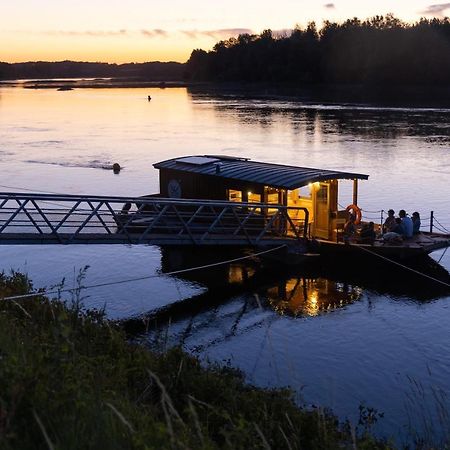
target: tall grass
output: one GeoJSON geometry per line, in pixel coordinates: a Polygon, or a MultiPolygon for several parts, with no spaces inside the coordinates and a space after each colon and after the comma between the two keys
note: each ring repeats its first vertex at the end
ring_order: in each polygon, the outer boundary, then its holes
{"type": "MultiPolygon", "coordinates": [[[[117,325],[107,321],[101,311],[82,311],[78,302],[67,304],[41,296],[21,301],[0,301],[0,449],[9,449],[148,449],[325,449],[348,448],[372,449],[391,448],[388,444],[374,440],[367,431],[360,435],[348,425],[340,425],[332,414],[324,410],[306,411],[296,407],[289,389],[261,390],[245,384],[240,373],[229,368],[217,367],[202,368],[198,360],[175,348],[162,353],[151,352],[139,346],[128,343],[123,332],[117,325]]],[[[0,297],[29,291],[31,284],[25,276],[15,273],[9,276],[0,273],[0,297]]]]}

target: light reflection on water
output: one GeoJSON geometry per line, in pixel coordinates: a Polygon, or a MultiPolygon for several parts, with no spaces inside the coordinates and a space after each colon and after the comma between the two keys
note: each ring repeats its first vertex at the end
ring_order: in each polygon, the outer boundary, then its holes
{"type": "MultiPolygon", "coordinates": [[[[368,211],[393,208],[420,211],[425,219],[433,209],[441,223],[450,229],[449,185],[450,163],[450,109],[379,108],[345,105],[307,104],[278,100],[257,100],[233,96],[209,95],[183,89],[85,89],[63,92],[2,87],[0,91],[0,190],[17,190],[10,186],[35,191],[107,195],[140,195],[158,191],[157,171],[151,166],[156,161],[187,154],[233,154],[270,162],[369,173],[369,181],[360,184],[360,204],[368,211]],[[118,177],[103,168],[118,161],[124,168],[118,177]]],[[[450,354],[449,295],[437,294],[417,280],[396,278],[387,271],[370,278],[295,274],[262,282],[246,291],[222,296],[220,303],[193,316],[173,320],[168,337],[172,343],[181,343],[189,350],[213,361],[229,361],[244,371],[251,382],[264,386],[291,385],[307,404],[315,403],[334,408],[341,417],[354,417],[361,401],[386,413],[379,425],[382,432],[407,435],[408,414],[419,417],[422,405],[409,401],[413,380],[423,384],[428,395],[420,404],[432,404],[431,385],[440,388],[449,396],[450,354]]],[[[27,270],[37,286],[54,285],[64,277],[70,286],[77,270],[89,264],[85,284],[157,274],[165,269],[164,255],[156,247],[138,246],[0,246],[1,268],[27,270]]],[[[90,291],[85,305],[105,308],[111,318],[124,318],[138,315],[193,295],[202,295],[211,279],[207,273],[202,279],[166,277],[90,291]]],[[[253,276],[252,270],[231,266],[229,275],[238,282],[253,276]]],[[[450,251],[440,262],[450,270],[450,251]]]]}
{"type": "Polygon", "coordinates": [[[338,283],[334,281],[322,278],[310,279],[296,277],[281,281],[281,282],[267,290],[267,296],[270,305],[274,310],[280,314],[290,314],[296,316],[302,315],[309,316],[317,316],[319,313],[333,310],[352,303],[360,299],[362,292],[362,288],[345,283],[338,283]]]}

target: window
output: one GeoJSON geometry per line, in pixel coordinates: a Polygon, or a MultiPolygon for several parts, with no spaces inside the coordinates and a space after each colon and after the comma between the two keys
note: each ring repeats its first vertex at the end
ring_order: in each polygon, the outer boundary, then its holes
{"type": "Polygon", "coordinates": [[[228,200],[234,202],[242,202],[242,191],[234,190],[230,190],[232,189],[228,190],[228,200]]]}

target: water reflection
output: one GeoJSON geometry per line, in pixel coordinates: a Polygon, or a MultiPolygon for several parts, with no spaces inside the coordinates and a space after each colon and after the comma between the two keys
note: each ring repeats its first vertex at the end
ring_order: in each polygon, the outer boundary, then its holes
{"type": "Polygon", "coordinates": [[[330,104],[290,99],[284,100],[273,99],[269,100],[256,97],[237,95],[206,94],[196,90],[188,89],[192,103],[199,105],[206,104],[214,109],[219,117],[228,121],[233,118],[243,124],[257,124],[264,128],[272,128],[275,132],[280,123],[290,123],[294,133],[304,132],[307,136],[327,135],[332,136],[337,135],[358,137],[371,140],[394,140],[404,137],[420,137],[431,143],[439,145],[447,145],[450,141],[448,119],[449,109],[388,108],[349,104],[330,104]]]}
{"type": "MultiPolygon", "coordinates": [[[[245,260],[177,274],[174,278],[205,287],[200,293],[155,310],[150,310],[137,320],[129,320],[126,325],[130,334],[134,335],[142,333],[143,323],[147,328],[149,321],[155,320],[160,324],[170,321],[172,324],[206,317],[211,320],[210,315],[214,312],[217,327],[223,328],[219,321],[223,319],[221,312],[237,307],[240,312],[235,312],[239,317],[266,314],[272,316],[311,317],[341,309],[358,302],[365,294],[370,297],[382,294],[417,302],[432,301],[449,293],[443,287],[425,279],[419,278],[412,278],[409,272],[395,266],[389,267],[377,264],[377,260],[354,266],[351,262],[339,261],[322,258],[312,263],[292,268],[269,261],[253,258],[245,260]]],[[[201,266],[207,266],[221,261],[234,259],[246,255],[246,251],[230,248],[213,249],[209,248],[199,248],[194,252],[184,248],[163,248],[161,254],[161,271],[165,273],[201,266]]],[[[429,258],[425,258],[414,268],[433,276],[450,280],[449,272],[429,258]]],[[[370,300],[367,307],[371,307],[370,300]]]]}
{"type": "Polygon", "coordinates": [[[338,282],[322,278],[310,279],[299,277],[295,277],[284,280],[281,280],[274,286],[267,289],[266,293],[269,304],[278,314],[289,314],[295,316],[303,315],[306,316],[315,316],[322,312],[328,312],[335,309],[343,307],[357,301],[361,297],[362,291],[360,287],[345,283],[338,282]]]}

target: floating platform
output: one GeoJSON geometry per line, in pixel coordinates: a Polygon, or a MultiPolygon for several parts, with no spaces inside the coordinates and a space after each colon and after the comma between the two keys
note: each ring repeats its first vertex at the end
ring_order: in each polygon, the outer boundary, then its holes
{"type": "Polygon", "coordinates": [[[361,256],[362,252],[370,253],[389,258],[400,259],[419,258],[429,254],[434,251],[445,248],[450,246],[450,235],[423,232],[415,236],[400,243],[394,243],[386,242],[381,238],[377,239],[372,243],[365,243],[351,242],[347,243],[341,242],[332,242],[318,239],[320,253],[328,255],[337,254],[342,254],[354,256],[361,256]]]}

